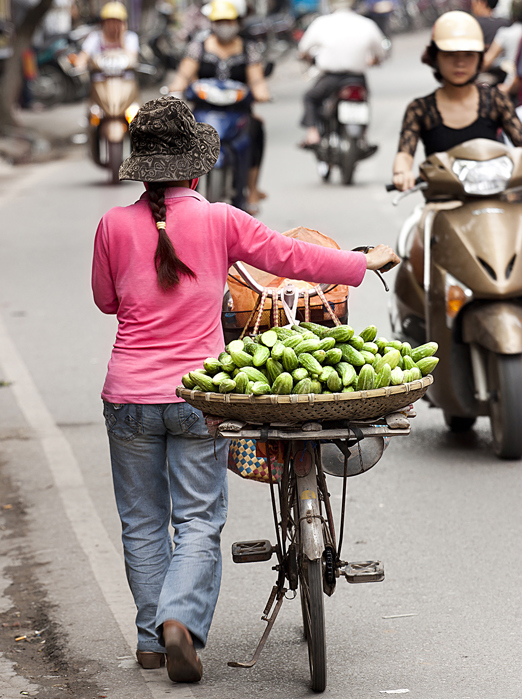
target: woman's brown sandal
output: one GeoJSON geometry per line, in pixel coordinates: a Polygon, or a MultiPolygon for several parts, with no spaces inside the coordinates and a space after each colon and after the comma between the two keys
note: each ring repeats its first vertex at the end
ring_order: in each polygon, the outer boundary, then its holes
{"type": "Polygon", "coordinates": [[[163,625],[163,635],[167,658],[167,671],[170,679],[174,682],[181,682],[186,683],[193,682],[197,682],[201,680],[203,672],[202,664],[197,654],[188,630],[179,622],[172,620],[168,620],[163,625]]]}
{"type": "Polygon", "coordinates": [[[137,650],[136,653],[137,662],[145,669],[159,669],[165,665],[165,654],[163,653],[147,651],[143,651],[137,650]]]}

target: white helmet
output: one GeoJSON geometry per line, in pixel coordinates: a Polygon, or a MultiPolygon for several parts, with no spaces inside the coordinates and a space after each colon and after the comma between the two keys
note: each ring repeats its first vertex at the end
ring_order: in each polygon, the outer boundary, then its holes
{"type": "Polygon", "coordinates": [[[477,20],[466,12],[460,11],[450,11],[440,16],[436,21],[433,27],[432,36],[432,41],[439,50],[451,52],[456,51],[470,51],[483,52],[485,48],[484,45],[484,39],[482,30],[477,20]]]}

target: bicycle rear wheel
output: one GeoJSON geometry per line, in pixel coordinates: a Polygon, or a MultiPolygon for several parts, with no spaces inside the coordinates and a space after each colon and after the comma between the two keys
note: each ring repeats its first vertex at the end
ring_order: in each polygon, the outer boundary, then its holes
{"type": "Polygon", "coordinates": [[[324,602],[322,559],[311,561],[307,559],[302,559],[299,568],[299,576],[301,600],[305,638],[307,639],[312,691],[324,692],[327,682],[326,647],[324,602]]]}

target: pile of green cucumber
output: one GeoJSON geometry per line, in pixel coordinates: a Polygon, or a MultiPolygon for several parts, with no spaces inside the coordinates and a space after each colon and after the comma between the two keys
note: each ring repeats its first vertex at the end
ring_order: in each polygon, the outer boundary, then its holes
{"type": "Polygon", "coordinates": [[[439,360],[434,355],[438,348],[437,343],[429,342],[413,349],[409,343],[377,336],[377,326],[369,325],[357,336],[349,325],[342,325],[331,328],[308,322],[303,322],[290,328],[276,327],[259,335],[232,341],[218,357],[205,359],[203,368],[192,371],[182,377],[184,388],[206,392],[234,393],[259,395],[326,394],[367,390],[411,382],[432,372],[439,360]]]}

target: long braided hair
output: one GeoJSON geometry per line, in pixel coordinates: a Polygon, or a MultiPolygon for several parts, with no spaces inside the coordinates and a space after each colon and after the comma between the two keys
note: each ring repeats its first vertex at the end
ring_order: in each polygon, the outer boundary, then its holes
{"type": "Polygon", "coordinates": [[[148,183],[148,193],[149,205],[157,227],[159,236],[154,258],[158,282],[161,288],[166,291],[180,283],[180,275],[183,274],[196,279],[196,274],[178,258],[172,242],[166,232],[166,216],[165,193],[168,183],[148,183]]]}

